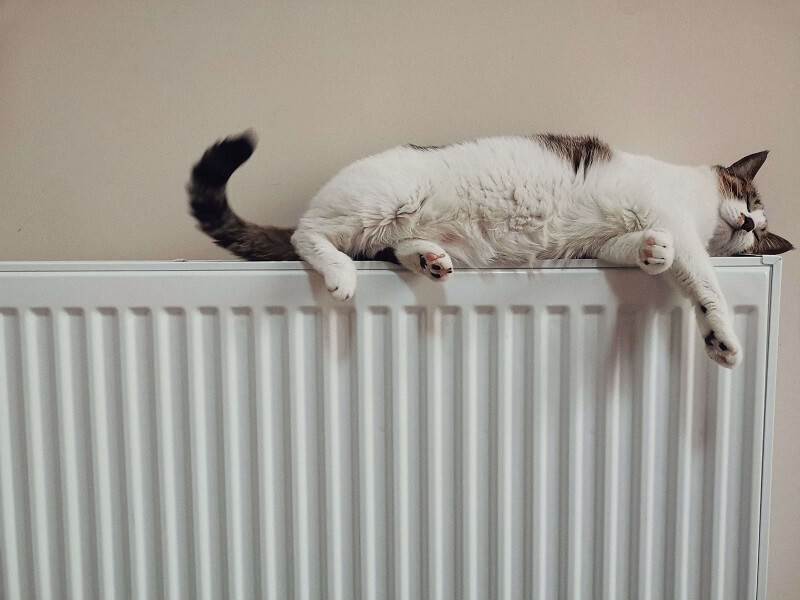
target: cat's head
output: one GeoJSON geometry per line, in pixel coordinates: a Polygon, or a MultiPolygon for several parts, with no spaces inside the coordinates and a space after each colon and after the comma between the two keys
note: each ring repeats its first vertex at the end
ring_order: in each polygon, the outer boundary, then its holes
{"type": "Polygon", "coordinates": [[[793,249],[793,245],[785,239],[768,231],[767,226],[767,219],[762,201],[753,182],[754,177],[767,158],[768,150],[747,156],[727,167],[718,166],[714,167],[718,178],[720,197],[718,224],[708,250],[712,255],[723,256],[738,254],[779,254],[793,249]]]}

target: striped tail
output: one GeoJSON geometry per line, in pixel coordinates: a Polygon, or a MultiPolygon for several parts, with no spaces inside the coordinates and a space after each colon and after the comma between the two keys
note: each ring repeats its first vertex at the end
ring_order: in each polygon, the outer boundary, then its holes
{"type": "Polygon", "coordinates": [[[238,136],[226,138],[210,147],[193,169],[187,188],[192,215],[198,220],[200,229],[213,238],[218,245],[247,260],[266,261],[299,260],[290,240],[293,229],[268,226],[259,226],[244,220],[234,213],[229,206],[226,193],[226,185],[230,177],[252,154],[256,145],[255,135],[249,131],[238,136]]]}

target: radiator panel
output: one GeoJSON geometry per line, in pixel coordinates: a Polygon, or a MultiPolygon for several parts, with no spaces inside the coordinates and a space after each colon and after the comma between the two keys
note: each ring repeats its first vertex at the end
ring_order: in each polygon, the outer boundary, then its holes
{"type": "Polygon", "coordinates": [[[355,301],[339,305],[328,297],[317,276],[299,268],[222,264],[87,268],[76,265],[0,269],[0,579],[3,598],[503,598],[755,598],[764,593],[765,446],[770,444],[768,388],[777,314],[775,265],[743,259],[717,265],[745,352],[743,364],[731,371],[717,368],[705,355],[690,306],[660,281],[636,270],[601,268],[593,262],[525,270],[460,271],[443,286],[397,270],[363,269],[355,301]]]}

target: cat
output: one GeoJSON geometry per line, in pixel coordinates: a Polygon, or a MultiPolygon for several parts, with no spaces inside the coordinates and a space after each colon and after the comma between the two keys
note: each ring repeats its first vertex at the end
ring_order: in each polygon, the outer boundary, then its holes
{"type": "Polygon", "coordinates": [[[482,266],[491,264],[526,265],[537,259],[596,258],[613,264],[637,266],[650,275],[666,273],[695,305],[697,321],[710,358],[730,368],[741,359],[741,347],[733,328],[732,316],[719,287],[708,256],[781,253],[794,248],[787,240],[768,231],[763,203],[752,181],[767,157],[767,150],[747,156],[729,166],[679,166],[613,149],[595,137],[546,134],[487,138],[444,146],[403,145],[360,160],[339,171],[315,196],[295,229],[257,226],[240,219],[229,207],[226,194],[227,179],[254,153],[256,136],[250,131],[221,140],[209,148],[193,169],[188,189],[191,209],[201,229],[234,254],[250,260],[305,260],[323,276],[327,289],[338,300],[348,300],[356,291],[356,269],[352,258],[390,259],[435,281],[446,281],[453,272],[453,265],[482,266]]]}

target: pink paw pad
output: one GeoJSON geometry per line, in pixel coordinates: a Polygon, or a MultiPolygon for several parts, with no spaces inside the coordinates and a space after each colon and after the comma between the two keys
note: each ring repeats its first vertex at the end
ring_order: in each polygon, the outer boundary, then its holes
{"type": "MultiPolygon", "coordinates": [[[[648,249],[644,249],[643,253],[645,257],[650,258],[653,256],[652,250],[648,249]]],[[[646,245],[651,246],[655,245],[655,240],[651,237],[646,240],[646,245]]]]}
{"type": "Polygon", "coordinates": [[[424,255],[420,255],[420,265],[424,270],[428,272],[431,277],[435,279],[446,279],[453,271],[452,267],[443,264],[441,259],[445,259],[445,254],[428,253],[424,255]]]}

